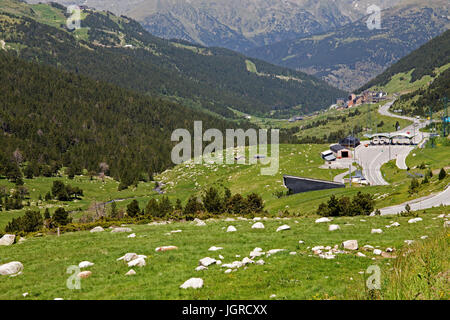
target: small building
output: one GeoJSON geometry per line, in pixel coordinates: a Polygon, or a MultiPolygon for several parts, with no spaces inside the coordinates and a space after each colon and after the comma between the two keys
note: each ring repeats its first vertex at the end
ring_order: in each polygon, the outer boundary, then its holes
{"type": "Polygon", "coordinates": [[[322,159],[324,159],[324,160],[329,162],[334,161],[336,160],[336,156],[334,154],[332,150],[327,150],[323,152],[321,152],[322,159]]]}
{"type": "Polygon", "coordinates": [[[343,139],[339,142],[340,145],[349,148],[355,148],[360,145],[360,140],[355,137],[351,136],[349,136],[343,139]]]}
{"type": "Polygon", "coordinates": [[[352,158],[352,154],[351,150],[339,144],[335,144],[335,145],[330,146],[330,150],[333,152],[334,156],[338,159],[348,159],[352,158]]]}

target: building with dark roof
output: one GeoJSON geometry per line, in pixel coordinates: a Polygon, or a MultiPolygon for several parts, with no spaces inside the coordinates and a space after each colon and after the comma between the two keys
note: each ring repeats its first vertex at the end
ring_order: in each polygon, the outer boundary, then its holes
{"type": "Polygon", "coordinates": [[[339,142],[340,145],[349,148],[354,148],[360,145],[360,141],[358,138],[351,136],[349,136],[343,139],[339,142]]]}

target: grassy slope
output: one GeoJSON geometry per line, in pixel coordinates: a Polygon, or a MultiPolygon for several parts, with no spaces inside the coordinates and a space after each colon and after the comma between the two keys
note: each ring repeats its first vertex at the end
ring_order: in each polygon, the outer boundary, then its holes
{"type": "Polygon", "coordinates": [[[0,263],[11,261],[21,261],[24,265],[24,273],[18,277],[0,277],[0,299],[24,299],[22,294],[28,292],[26,299],[52,299],[59,297],[66,299],[269,299],[270,294],[276,294],[278,299],[337,299],[364,298],[364,275],[358,273],[365,271],[368,266],[378,264],[387,273],[392,266],[393,260],[378,258],[371,260],[373,255],[367,251],[367,258],[356,257],[352,254],[340,255],[334,260],[326,260],[311,256],[311,250],[306,248],[316,245],[335,245],[349,239],[358,239],[360,246],[368,244],[384,249],[388,247],[399,249],[404,245],[404,240],[419,240],[420,236],[433,234],[442,230],[442,219],[433,219],[440,210],[423,216],[423,222],[408,225],[407,218],[387,217],[366,218],[366,222],[360,221],[361,217],[335,219],[334,223],[341,225],[342,230],[328,233],[326,224],[315,224],[312,218],[289,220],[272,220],[264,221],[266,228],[262,230],[251,229],[251,221],[230,222],[207,222],[207,227],[197,227],[189,223],[179,223],[163,226],[131,226],[137,237],[128,239],[126,234],[80,232],[64,234],[60,237],[52,236],[28,239],[25,243],[0,248],[0,263]],[[215,258],[220,254],[224,256],[223,264],[237,260],[234,255],[247,256],[254,247],[260,247],[266,250],[280,248],[289,250],[264,258],[266,264],[262,266],[250,265],[246,271],[242,268],[230,274],[223,274],[224,268],[210,265],[209,270],[198,272],[194,270],[200,259],[209,256],[215,258]],[[94,262],[95,266],[88,268],[94,275],[81,282],[82,290],[67,290],[66,283],[69,276],[65,270],[71,265],[75,265],[84,260],[94,262]],[[130,269],[123,263],[115,260],[129,251],[148,255],[147,266],[135,269],[138,275],[130,277],[124,275],[130,269]],[[178,287],[190,277],[201,277],[204,281],[204,288],[197,290],[182,290],[178,287]],[[155,248],[163,245],[177,245],[179,250],[155,254],[155,248]],[[280,233],[274,232],[278,226],[286,223],[291,226],[291,230],[280,233]],[[234,233],[227,233],[222,229],[232,223],[239,230],[234,233]],[[401,227],[386,229],[384,226],[398,220],[401,227]],[[213,245],[224,247],[220,252],[209,252],[208,248],[213,245]],[[371,228],[384,228],[384,234],[370,234],[371,228]],[[177,228],[184,231],[168,236],[164,234],[177,228]],[[296,256],[288,255],[289,251],[296,251],[296,256]],[[306,244],[299,245],[298,240],[303,240],[306,244]]]}
{"type": "MultiPolygon", "coordinates": [[[[398,121],[402,129],[403,128],[411,124],[411,121],[393,118],[381,115],[378,112],[378,107],[382,104],[375,104],[373,105],[363,105],[356,107],[361,113],[360,115],[352,117],[347,117],[347,120],[343,124],[341,120],[330,120],[327,124],[307,129],[300,130],[296,135],[299,137],[312,136],[316,136],[320,137],[331,132],[335,132],[343,128],[350,129],[357,125],[361,125],[365,127],[369,127],[369,111],[371,119],[373,132],[390,132],[395,131],[395,124],[398,121]],[[383,126],[376,128],[377,124],[381,123],[382,120],[383,126]]],[[[295,122],[289,122],[286,120],[281,120],[251,116],[250,122],[264,128],[288,128],[305,126],[318,120],[323,120],[331,117],[346,116],[355,110],[353,107],[352,109],[336,110],[328,110],[317,115],[305,116],[303,120],[295,122]]],[[[361,139],[366,132],[363,132],[356,135],[361,139]]],[[[233,110],[239,116],[243,116],[243,113],[233,110]]]]}

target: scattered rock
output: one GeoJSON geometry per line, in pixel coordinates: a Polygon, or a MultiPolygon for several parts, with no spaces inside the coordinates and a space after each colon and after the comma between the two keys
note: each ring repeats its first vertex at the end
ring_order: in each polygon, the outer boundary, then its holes
{"type": "Polygon", "coordinates": [[[227,274],[232,272],[232,269],[227,269],[227,271],[226,269],[224,273],[227,274]]]}
{"type": "Polygon", "coordinates": [[[426,234],[425,236],[421,236],[420,239],[424,240],[428,238],[428,237],[426,234]]]}
{"type": "Polygon", "coordinates": [[[16,275],[21,273],[24,268],[21,262],[15,261],[1,265],[0,266],[0,275],[16,275]]]}
{"type": "Polygon", "coordinates": [[[206,223],[203,221],[197,218],[195,218],[194,221],[195,225],[198,226],[206,226],[206,223]]]}
{"type": "Polygon", "coordinates": [[[357,240],[347,240],[342,243],[343,248],[349,250],[358,250],[358,244],[357,240]]]}
{"type": "Polygon", "coordinates": [[[94,263],[87,261],[83,261],[79,263],[79,268],[82,268],[80,269],[84,268],[89,267],[94,265],[94,263]]]}
{"type": "Polygon", "coordinates": [[[332,220],[326,217],[322,217],[322,218],[317,219],[316,218],[315,223],[318,223],[331,222],[332,220]]]}
{"type": "Polygon", "coordinates": [[[13,244],[15,239],[15,235],[9,234],[5,234],[0,240],[0,245],[4,246],[8,246],[13,244]]]}
{"type": "Polygon", "coordinates": [[[136,253],[128,253],[123,256],[117,259],[117,261],[122,260],[124,260],[126,262],[132,261],[133,260],[139,257],[138,256],[136,253]]]}
{"type": "Polygon", "coordinates": [[[340,229],[340,226],[338,225],[331,224],[333,225],[329,225],[328,230],[331,231],[335,231],[340,229]]]}
{"type": "Polygon", "coordinates": [[[139,257],[135,259],[128,262],[128,267],[136,267],[134,266],[142,267],[146,265],[146,263],[145,258],[141,257],[139,257]]]}
{"type": "Polygon", "coordinates": [[[136,236],[136,234],[134,233],[131,234],[126,237],[129,238],[135,238],[136,236]]]}
{"type": "Polygon", "coordinates": [[[381,229],[372,229],[371,232],[371,234],[379,234],[383,233],[383,230],[381,229]]]}
{"type": "Polygon", "coordinates": [[[162,252],[167,251],[176,250],[179,248],[175,246],[164,246],[162,247],[158,247],[154,250],[157,252],[162,252]]]}
{"type": "Polygon", "coordinates": [[[366,257],[366,255],[360,252],[359,251],[356,255],[359,257],[366,257]]]}
{"type": "Polygon", "coordinates": [[[91,233],[101,232],[106,231],[100,226],[98,226],[90,230],[91,233]]]}
{"type": "Polygon", "coordinates": [[[415,223],[419,222],[423,220],[422,218],[418,217],[419,218],[415,218],[408,220],[408,223],[415,223]]]}
{"type": "Polygon", "coordinates": [[[216,251],[224,249],[222,248],[224,247],[219,247],[213,246],[209,248],[208,251],[216,251]]]}
{"type": "Polygon", "coordinates": [[[450,221],[448,220],[444,222],[444,228],[446,228],[450,227],[450,221]]]}
{"type": "Polygon", "coordinates": [[[132,232],[132,229],[131,228],[123,227],[116,227],[118,228],[113,228],[111,231],[111,233],[119,233],[128,232],[132,232]]]}
{"type": "Polygon", "coordinates": [[[254,263],[257,265],[264,265],[265,263],[265,261],[261,259],[258,260],[254,263]]]}
{"type": "Polygon", "coordinates": [[[136,275],[136,272],[132,269],[130,269],[125,275],[129,276],[132,275],[136,275]]]}
{"type": "Polygon", "coordinates": [[[209,257],[206,257],[204,258],[199,261],[199,265],[207,267],[210,265],[214,264],[218,261],[214,259],[209,257]]]}
{"type": "Polygon", "coordinates": [[[274,294],[270,295],[270,298],[276,298],[276,296],[277,295],[274,294]]]}
{"type": "Polygon", "coordinates": [[[229,226],[226,231],[227,232],[235,232],[238,230],[233,226],[229,226]]]}
{"type": "Polygon", "coordinates": [[[252,229],[263,229],[265,228],[263,223],[259,222],[256,223],[252,225],[252,229]]]}
{"type": "Polygon", "coordinates": [[[92,272],[90,271],[83,271],[79,273],[78,273],[77,277],[80,278],[84,278],[82,279],[89,278],[92,274],[92,272]]]}
{"type": "Polygon", "coordinates": [[[279,252],[286,251],[286,249],[272,249],[267,252],[270,256],[271,255],[279,252]]]}
{"type": "Polygon", "coordinates": [[[392,252],[395,250],[393,249],[389,247],[390,248],[386,248],[386,252],[392,252]]]}
{"type": "Polygon", "coordinates": [[[381,255],[382,254],[382,250],[378,249],[374,249],[373,252],[374,255],[381,255]]]}
{"type": "Polygon", "coordinates": [[[196,267],[195,270],[198,271],[208,270],[208,268],[204,266],[201,265],[201,266],[196,267]]]}
{"type": "Polygon", "coordinates": [[[181,230],[174,230],[169,232],[172,234],[175,233],[180,233],[183,231],[181,230]]]}
{"type": "Polygon", "coordinates": [[[245,257],[244,259],[243,257],[242,263],[243,265],[252,264],[254,263],[254,261],[247,257],[245,257]]]}
{"type": "Polygon", "coordinates": [[[410,245],[414,243],[414,240],[405,240],[404,243],[407,243],[405,244],[410,245]]]}
{"type": "Polygon", "coordinates": [[[190,279],[184,282],[180,287],[180,288],[185,289],[191,288],[195,289],[202,288],[203,286],[203,280],[200,278],[190,278],[190,279]]]}
{"type": "Polygon", "coordinates": [[[223,259],[222,260],[225,258],[221,255],[219,255],[219,259],[223,259]]]}
{"type": "Polygon", "coordinates": [[[286,225],[281,225],[283,226],[278,227],[276,231],[277,232],[291,229],[290,226],[286,225]]]}
{"type": "Polygon", "coordinates": [[[296,252],[291,252],[288,254],[292,255],[296,255],[298,253],[296,252]]]}

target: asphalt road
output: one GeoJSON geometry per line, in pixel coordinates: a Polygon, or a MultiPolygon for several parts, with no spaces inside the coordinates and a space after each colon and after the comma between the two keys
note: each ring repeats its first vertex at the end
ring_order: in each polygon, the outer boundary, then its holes
{"type": "Polygon", "coordinates": [[[384,208],[380,210],[382,215],[391,215],[400,213],[405,210],[406,203],[410,205],[411,211],[414,211],[426,209],[439,206],[441,205],[448,206],[450,205],[450,185],[448,185],[446,189],[442,192],[437,194],[409,201],[399,205],[384,208]]]}
{"type": "MultiPolygon", "coordinates": [[[[363,174],[367,180],[372,185],[389,185],[384,179],[381,172],[381,166],[391,160],[396,159],[396,165],[401,169],[407,170],[405,159],[414,148],[413,146],[403,145],[381,145],[371,146],[368,141],[362,141],[360,146],[355,149],[355,159],[363,169],[363,174]],[[368,147],[364,146],[369,143],[368,147]]],[[[386,116],[413,121],[413,124],[396,132],[399,133],[404,133],[408,132],[413,134],[415,133],[413,140],[415,144],[419,144],[424,139],[428,137],[428,133],[423,133],[418,130],[426,126],[426,122],[413,118],[390,113],[389,109],[394,102],[392,101],[387,103],[379,108],[379,113],[386,116]]]]}

